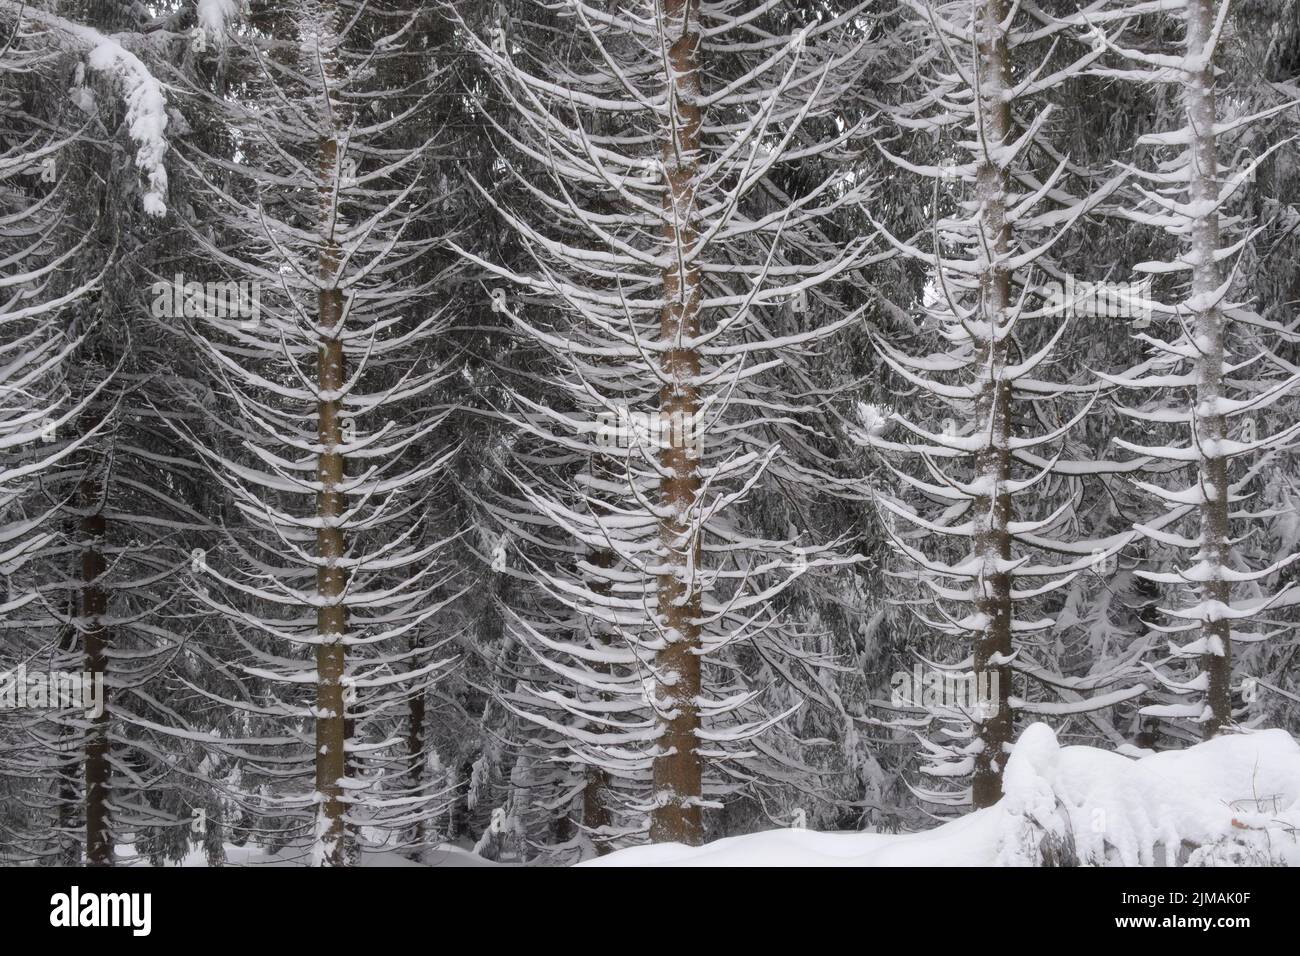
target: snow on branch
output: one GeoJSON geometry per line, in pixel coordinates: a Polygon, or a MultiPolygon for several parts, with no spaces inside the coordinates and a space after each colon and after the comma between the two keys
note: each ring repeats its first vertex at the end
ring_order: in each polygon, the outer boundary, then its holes
{"type": "Polygon", "coordinates": [[[166,131],[168,120],[163,86],[140,59],[126,48],[118,38],[108,36],[95,29],[31,7],[16,0],[0,0],[0,12],[17,18],[31,18],[67,42],[86,52],[86,63],[118,86],[127,109],[126,122],[129,135],[137,144],[135,162],[147,181],[142,203],[145,213],[160,217],[166,214],[168,180],[164,159],[168,146],[166,131]]]}

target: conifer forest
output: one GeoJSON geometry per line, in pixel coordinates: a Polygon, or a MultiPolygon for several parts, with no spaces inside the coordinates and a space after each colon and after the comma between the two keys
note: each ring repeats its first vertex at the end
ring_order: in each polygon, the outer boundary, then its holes
{"type": "Polygon", "coordinates": [[[1295,0],[0,0],[0,863],[7,867],[254,866],[1282,866],[1300,863],[1300,3],[1295,0]]]}

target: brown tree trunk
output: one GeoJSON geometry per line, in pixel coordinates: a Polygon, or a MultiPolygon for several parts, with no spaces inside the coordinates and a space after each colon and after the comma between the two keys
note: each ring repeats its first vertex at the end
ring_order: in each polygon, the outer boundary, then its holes
{"type": "MultiPolygon", "coordinates": [[[[1012,652],[1012,626],[1011,576],[994,567],[994,559],[1008,560],[1012,554],[1008,525],[1012,516],[1012,503],[1006,487],[1010,476],[1011,385],[1001,378],[1006,362],[1006,343],[993,334],[981,346],[981,363],[988,377],[976,406],[980,428],[988,428],[989,445],[977,455],[976,471],[987,487],[975,501],[977,534],[974,547],[986,560],[977,607],[986,619],[973,653],[976,686],[996,692],[976,726],[984,747],[976,754],[971,798],[975,807],[992,806],[1002,795],[1002,771],[1014,730],[1009,701],[1013,669],[1007,662],[1012,652]]],[[[1006,171],[987,159],[977,167],[977,186],[981,203],[981,228],[994,261],[981,277],[980,298],[983,319],[993,331],[1005,326],[1010,302],[1010,276],[1004,264],[1011,246],[1011,227],[1005,215],[1009,183],[1006,171]]],[[[1010,103],[999,94],[1011,88],[1008,52],[1003,24],[1008,14],[1006,0],[985,0],[980,28],[977,79],[981,92],[980,121],[986,142],[994,149],[1011,140],[1010,103]]]]}
{"type": "Polygon", "coordinates": [[[449,812],[447,835],[448,842],[452,843],[464,837],[474,838],[471,827],[470,791],[473,785],[474,759],[465,759],[454,769],[455,793],[449,812]]]}
{"type": "Polygon", "coordinates": [[[81,485],[81,504],[88,510],[81,522],[82,544],[82,604],[84,668],[92,681],[98,678],[104,681],[103,707],[87,732],[84,766],[85,791],[86,863],[90,866],[112,866],[113,852],[111,835],[108,688],[106,680],[108,635],[104,623],[107,607],[107,596],[102,579],[108,567],[103,551],[107,527],[102,502],[94,479],[88,476],[81,485]]]}
{"type": "MultiPolygon", "coordinates": [[[[320,117],[325,129],[318,147],[318,227],[320,232],[318,314],[320,333],[317,379],[323,397],[317,401],[318,440],[322,447],[318,463],[317,517],[322,521],[317,533],[318,593],[325,600],[318,612],[316,752],[316,786],[319,802],[317,828],[318,864],[339,867],[354,862],[353,833],[346,819],[347,804],[341,782],[349,774],[350,762],[346,748],[353,732],[345,697],[346,653],[344,639],[349,627],[348,609],[342,600],[348,581],[348,572],[338,564],[346,552],[345,534],[338,522],[347,508],[346,496],[337,490],[346,475],[345,458],[338,448],[343,442],[343,404],[339,394],[347,379],[347,370],[341,334],[345,302],[343,291],[337,287],[342,254],[330,229],[335,220],[336,184],[341,175],[340,130],[346,126],[345,105],[334,94],[343,78],[343,68],[336,49],[321,45],[311,56],[323,78],[322,96],[328,98],[330,113],[320,117]]],[[[332,41],[341,15],[332,3],[321,4],[320,37],[332,41]]]]}
{"type": "MultiPolygon", "coordinates": [[[[317,618],[320,643],[317,648],[316,786],[320,801],[320,839],[325,842],[327,858],[319,861],[328,865],[341,865],[344,859],[343,834],[345,809],[340,781],[346,774],[346,714],[344,698],[345,650],[342,640],[347,630],[347,609],[343,603],[326,603],[319,608],[317,618]]],[[[323,400],[318,403],[319,440],[326,449],[319,457],[319,478],[324,487],[318,496],[318,515],[324,522],[318,531],[318,555],[324,563],[317,570],[318,593],[328,602],[338,600],[346,589],[347,572],[335,563],[346,551],[342,530],[331,522],[345,510],[344,496],[333,488],[344,480],[344,457],[336,450],[342,439],[338,400],[323,400]]],[[[343,352],[340,340],[328,339],[320,350],[318,383],[322,390],[338,389],[344,383],[343,352]]],[[[323,328],[335,326],[341,313],[341,293],[334,289],[320,292],[320,317],[323,328]]]]}
{"type": "Polygon", "coordinates": [[[650,836],[653,841],[698,845],[704,839],[701,812],[702,762],[696,748],[700,722],[697,700],[701,687],[699,647],[701,596],[689,566],[697,566],[701,555],[700,539],[691,531],[698,516],[692,516],[701,488],[698,455],[691,442],[700,401],[696,383],[701,364],[698,351],[681,341],[695,339],[700,329],[701,278],[697,269],[676,255],[677,250],[690,251],[697,240],[695,191],[699,167],[701,112],[698,102],[700,90],[698,0],[660,0],[660,10],[669,45],[669,121],[662,155],[668,187],[665,197],[665,246],[673,262],[663,272],[665,306],[661,318],[662,370],[668,381],[660,391],[660,419],[671,426],[659,430],[666,443],[659,456],[665,475],[660,484],[660,499],[670,513],[659,525],[665,571],[658,576],[657,595],[664,645],[655,658],[656,702],[660,735],[653,767],[655,805],[651,813],[650,836]]]}
{"type": "MultiPolygon", "coordinates": [[[[585,770],[581,824],[586,832],[595,832],[610,825],[612,821],[608,805],[609,774],[603,767],[588,765],[585,770]]],[[[604,569],[612,569],[617,563],[617,556],[611,549],[603,548],[593,552],[590,558],[591,565],[604,569]]],[[[600,621],[588,624],[593,628],[595,640],[602,646],[608,646],[610,642],[608,628],[600,621]]],[[[613,470],[607,458],[593,463],[593,470],[602,480],[612,477],[613,470]]],[[[602,579],[592,583],[591,590],[602,597],[608,597],[612,592],[611,581],[602,579]]],[[[600,857],[610,852],[609,844],[595,840],[593,844],[595,854],[600,857]]],[[[603,516],[610,514],[608,508],[596,504],[595,509],[603,516]]],[[[602,699],[610,700],[610,695],[602,694],[602,699]]]]}
{"type": "MultiPolygon", "coordinates": [[[[426,760],[424,752],[424,726],[426,710],[425,692],[422,690],[411,698],[408,709],[407,753],[410,764],[410,779],[413,790],[418,791],[423,786],[425,778],[426,760]]],[[[418,853],[422,850],[426,837],[426,822],[421,820],[414,825],[412,839],[418,853]]],[[[410,648],[413,652],[418,646],[418,639],[412,636],[409,643],[410,648]]]]}
{"type": "MultiPolygon", "coordinates": [[[[610,816],[605,801],[605,792],[608,786],[608,774],[604,769],[596,767],[588,767],[586,771],[586,782],[583,792],[582,824],[585,830],[595,831],[610,825],[610,816]]],[[[606,855],[609,851],[609,847],[603,843],[597,842],[594,847],[596,855],[606,855]]]]}
{"type": "MultiPolygon", "coordinates": [[[[318,478],[322,485],[317,504],[317,516],[323,521],[317,535],[317,553],[322,562],[317,575],[318,594],[326,600],[318,612],[316,752],[316,788],[320,802],[317,839],[324,855],[317,861],[324,865],[345,865],[348,858],[345,837],[345,805],[340,781],[346,776],[348,731],[343,680],[347,664],[343,638],[348,628],[347,606],[340,602],[348,581],[347,571],[336,563],[346,552],[344,533],[336,522],[346,509],[345,495],[336,490],[345,477],[345,460],[338,448],[343,441],[342,402],[336,395],[346,381],[345,356],[339,335],[344,305],[343,292],[334,286],[341,253],[329,235],[323,237],[319,261],[320,277],[324,285],[318,296],[318,322],[325,335],[318,353],[318,386],[326,397],[318,401],[318,439],[324,449],[319,457],[318,478]]],[[[338,140],[332,137],[321,141],[319,152],[321,228],[331,216],[338,163],[338,140]]]]}
{"type": "MultiPolygon", "coordinates": [[[[78,744],[76,730],[66,729],[61,734],[60,751],[67,755],[68,762],[61,767],[59,775],[57,816],[60,839],[60,863],[65,866],[76,866],[81,864],[81,845],[75,834],[79,828],[77,815],[78,797],[77,778],[85,774],[82,749],[78,744]]],[[[63,628],[59,643],[61,661],[70,661],[77,648],[77,630],[74,622],[77,617],[78,603],[76,591],[70,591],[66,599],[67,626],[63,628]]]]}

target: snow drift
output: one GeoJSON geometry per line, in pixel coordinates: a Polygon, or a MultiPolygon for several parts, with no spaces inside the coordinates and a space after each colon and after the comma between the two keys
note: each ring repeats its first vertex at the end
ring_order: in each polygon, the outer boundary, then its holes
{"type": "Polygon", "coordinates": [[[844,833],[780,830],[720,840],[699,848],[666,844],[629,848],[583,865],[797,866],[1186,865],[1290,865],[1300,863],[1300,745],[1283,730],[1270,730],[1224,735],[1182,751],[1155,753],[1136,759],[1090,747],[1060,745],[1051,727],[1038,722],[1024,730],[1004,771],[1004,798],[999,803],[928,831],[908,834],[844,833]]]}

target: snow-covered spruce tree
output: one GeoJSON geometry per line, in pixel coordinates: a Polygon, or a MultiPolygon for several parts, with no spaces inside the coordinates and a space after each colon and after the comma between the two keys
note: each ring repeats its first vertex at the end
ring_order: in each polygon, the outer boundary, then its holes
{"type": "Polygon", "coordinates": [[[1100,50],[1057,42],[1064,29],[1039,11],[996,0],[934,4],[916,1],[901,36],[919,52],[908,72],[920,87],[885,107],[903,140],[880,148],[904,172],[933,182],[930,236],[889,240],[902,254],[928,267],[922,307],[929,329],[912,349],[877,336],[874,345],[884,363],[928,403],[907,410],[864,406],[862,440],[882,453],[901,493],[878,498],[905,569],[896,573],[921,589],[907,599],[935,638],[926,666],[966,693],[926,697],[917,686],[900,701],[906,725],[935,735],[923,741],[928,773],[947,785],[918,791],[929,801],[990,806],[1001,795],[1001,773],[1018,714],[1071,715],[1095,711],[1146,691],[1135,679],[1134,652],[1066,674],[1054,658],[1051,596],[1085,571],[1100,572],[1133,535],[1077,526],[1078,480],[1139,465],[1068,459],[1065,441],[1093,407],[1098,386],[1042,377],[1065,353],[1071,314],[1079,308],[1053,251],[1080,219],[1113,192],[1120,180],[1101,179],[1054,147],[1051,98],[1103,54],[1100,50]],[[924,134],[944,142],[933,162],[911,161],[906,146],[924,134]],[[920,474],[900,467],[903,459],[916,460],[920,474]],[[888,434],[896,422],[912,439],[888,434]],[[939,351],[922,351],[936,335],[939,351]]]}
{"type": "MultiPolygon", "coordinates": [[[[607,718],[630,711],[604,686],[637,678],[632,667],[619,666],[619,626],[583,612],[534,583],[540,574],[555,579],[554,587],[563,587],[563,572],[575,562],[575,554],[595,567],[613,570],[618,552],[608,547],[574,545],[561,523],[526,491],[529,484],[550,485],[563,494],[566,481],[585,490],[570,495],[591,521],[609,522],[613,513],[588,489],[594,470],[606,466],[606,487],[619,487],[605,454],[582,456],[544,432],[540,440],[518,439],[510,451],[508,473],[515,479],[484,502],[484,527],[499,529],[486,535],[485,559],[501,581],[498,598],[507,627],[491,661],[505,738],[513,744],[509,756],[514,759],[504,797],[509,821],[539,835],[553,857],[605,852],[609,846],[644,829],[644,775],[636,774],[642,756],[631,748],[613,773],[614,753],[597,763],[574,758],[572,737],[588,735],[590,722],[566,702],[571,698],[586,699],[588,709],[603,702],[610,711],[607,718]],[[580,636],[586,652],[581,680],[557,670],[543,650],[559,653],[580,636]],[[589,686],[594,675],[600,675],[600,685],[589,686]]],[[[611,583],[594,575],[589,586],[607,598],[613,594],[611,583]]],[[[574,655],[568,654],[558,662],[569,666],[574,655]]],[[[529,404],[541,397],[534,391],[529,404]]]]}
{"type": "Polygon", "coordinates": [[[419,35],[417,12],[384,5],[305,1],[255,7],[224,53],[236,78],[228,89],[195,89],[200,98],[223,111],[230,134],[223,144],[189,143],[181,162],[204,208],[191,237],[212,265],[200,284],[162,291],[183,315],[194,344],[208,359],[214,397],[205,434],[186,431],[229,497],[231,507],[216,546],[193,556],[193,588],[202,601],[225,617],[241,656],[223,663],[230,679],[215,696],[238,715],[236,740],[212,746],[240,762],[242,807],[279,820],[279,843],[309,847],[315,865],[347,865],[371,836],[393,843],[441,809],[438,785],[410,772],[425,754],[408,754],[410,701],[426,692],[448,663],[431,631],[450,576],[439,557],[446,542],[428,534],[424,508],[452,449],[430,396],[447,375],[430,345],[443,325],[443,311],[431,302],[439,283],[417,277],[416,266],[438,240],[414,228],[430,207],[417,198],[426,140],[399,147],[393,137],[399,125],[420,130],[435,76],[423,73],[402,87],[386,88],[385,59],[413,55],[419,35]],[[207,282],[245,293],[238,300],[215,298],[207,282]]]}
{"type": "Polygon", "coordinates": [[[9,18],[50,56],[47,69],[28,78],[30,116],[39,114],[39,127],[67,137],[54,164],[63,222],[51,239],[61,261],[49,287],[83,291],[72,306],[42,324],[75,345],[49,382],[66,396],[47,445],[56,461],[25,506],[42,511],[56,503],[59,540],[49,542],[21,571],[39,599],[5,621],[28,668],[90,675],[86,683],[101,691],[99,711],[41,709],[23,714],[27,752],[7,751],[5,772],[23,781],[20,799],[31,826],[10,835],[23,856],[102,865],[114,863],[114,847],[130,839],[141,854],[179,856],[189,813],[176,788],[179,757],[148,726],[171,721],[160,679],[183,640],[169,602],[187,531],[203,522],[186,503],[187,485],[167,443],[167,432],[149,412],[166,351],[147,346],[143,269],[151,254],[148,245],[166,211],[166,100],[154,68],[167,39],[147,31],[152,15],[139,4],[101,5],[68,2],[44,6],[0,4],[0,21],[9,18]]]}
{"type": "Polygon", "coordinates": [[[466,254],[497,278],[489,291],[500,310],[547,355],[547,373],[567,396],[544,404],[517,390],[508,413],[520,432],[511,471],[517,490],[496,507],[510,537],[529,545],[499,554],[529,574],[545,599],[512,615],[513,633],[532,660],[501,700],[536,727],[536,746],[574,771],[569,785],[584,794],[586,826],[628,839],[648,829],[650,840],[698,843],[704,839],[704,809],[743,789],[760,799],[764,781],[815,787],[802,741],[781,722],[815,695],[828,658],[815,636],[778,612],[776,600],[799,574],[836,560],[829,545],[764,535],[753,503],[761,488],[778,486],[801,501],[838,486],[829,466],[804,450],[815,445],[821,397],[804,376],[808,352],[858,316],[838,309],[834,288],[868,260],[871,238],[835,245],[817,225],[869,198],[868,182],[822,161],[849,159],[870,133],[863,121],[815,126],[868,63],[871,44],[860,28],[864,4],[832,16],[809,10],[795,16],[769,3],[661,1],[606,9],[579,2],[507,8],[475,46],[495,72],[512,119],[495,122],[513,185],[483,192],[534,261],[526,270],[466,254]],[[801,162],[826,171],[782,203],[766,188],[774,171],[801,162]]]}
{"type": "MultiPolygon", "coordinates": [[[[66,244],[66,189],[60,188],[67,169],[67,148],[76,135],[63,133],[42,114],[41,100],[57,62],[57,47],[37,24],[14,20],[6,23],[6,48],[0,66],[0,256],[6,267],[0,282],[0,355],[4,355],[0,397],[0,569],[4,582],[0,670],[13,682],[35,648],[27,638],[28,626],[21,620],[42,598],[33,562],[58,540],[59,501],[38,494],[43,479],[76,451],[81,441],[55,442],[72,431],[71,424],[85,409],[85,402],[70,402],[65,366],[77,343],[57,320],[96,285],[96,274],[81,283],[64,281],[82,248],[66,244]]],[[[56,799],[60,767],[31,737],[32,714],[6,708],[0,721],[0,789],[4,811],[0,821],[0,846],[5,860],[52,858],[76,863],[75,841],[60,832],[48,810],[56,799]]]]}
{"type": "MultiPolygon", "coordinates": [[[[55,536],[50,522],[57,509],[55,503],[33,513],[23,503],[40,476],[76,450],[76,445],[48,448],[81,412],[85,403],[69,407],[63,376],[67,356],[77,346],[55,319],[97,285],[98,274],[72,285],[64,281],[83,244],[63,245],[69,230],[66,216],[67,190],[61,187],[67,166],[67,149],[77,133],[61,133],[40,113],[39,102],[57,58],[57,48],[39,25],[13,20],[0,67],[0,92],[4,97],[0,133],[0,238],[7,273],[0,280],[0,348],[5,358],[0,394],[0,443],[5,458],[0,480],[0,505],[6,520],[0,535],[0,564],[7,579],[55,536]]],[[[35,600],[35,592],[8,592],[4,606],[7,613],[35,600]]]]}
{"type": "MultiPolygon", "coordinates": [[[[1261,316],[1286,323],[1288,312],[1300,299],[1300,152],[1286,145],[1266,156],[1251,176],[1251,188],[1239,191],[1243,206],[1238,212],[1260,228],[1239,268],[1239,281],[1255,295],[1254,308],[1261,316]]],[[[1219,50],[1218,64],[1224,71],[1219,87],[1228,97],[1221,109],[1225,116],[1254,113],[1277,104],[1280,95],[1300,101],[1295,65],[1300,51],[1300,6],[1293,0],[1238,0],[1229,12],[1232,41],[1219,50]]],[[[1257,691],[1246,721],[1300,733],[1300,697],[1296,693],[1294,648],[1283,640],[1258,643],[1243,663],[1257,691]]],[[[1290,552],[1300,539],[1300,455],[1277,454],[1262,473],[1261,499],[1274,514],[1252,539],[1253,559],[1267,563],[1290,552]]],[[[1289,109],[1254,124],[1248,136],[1259,143],[1300,136],[1300,109],[1289,109]]],[[[1257,415],[1257,429],[1264,435],[1300,417],[1300,393],[1293,389],[1288,399],[1257,415]]],[[[1289,374],[1300,374],[1300,362],[1285,356],[1286,338],[1278,338],[1268,360],[1289,374]]],[[[1300,581],[1300,563],[1281,569],[1268,587],[1275,588],[1300,581]]]]}
{"type": "Polygon", "coordinates": [[[1252,534],[1276,514],[1268,502],[1255,504],[1268,476],[1300,431],[1300,424],[1273,419],[1273,429],[1260,428],[1272,407],[1288,398],[1300,377],[1275,351],[1279,341],[1296,342],[1295,320],[1258,314],[1238,275],[1258,227],[1242,215],[1241,197],[1263,160],[1287,143],[1260,144],[1241,140],[1262,120],[1295,105],[1279,90],[1272,105],[1246,116],[1222,107],[1218,61],[1230,4],[1204,0],[1152,3],[1071,18],[1112,60],[1092,69],[1097,75],[1166,86],[1176,100],[1176,127],[1148,133],[1137,140],[1145,162],[1132,168],[1134,187],[1127,217],[1140,227],[1167,234],[1174,241],[1165,258],[1138,263],[1136,270],[1158,280],[1151,329],[1135,334],[1149,356],[1137,366],[1101,378],[1137,396],[1118,405],[1119,412],[1152,437],[1115,438],[1117,446],[1160,462],[1160,470],[1137,486],[1165,510],[1134,527],[1150,543],[1153,559],[1138,575],[1169,587],[1159,621],[1149,622],[1152,631],[1169,639],[1168,652],[1153,668],[1168,701],[1143,707],[1143,714],[1158,718],[1186,718],[1212,736],[1233,723],[1245,708],[1234,703],[1234,647],[1249,647],[1280,632],[1269,611],[1297,602],[1293,584],[1277,585],[1277,574],[1300,557],[1294,543],[1281,553],[1252,556],[1252,534]],[[1172,18],[1180,25],[1175,39],[1132,48],[1112,21],[1140,14],[1172,18]]]}

